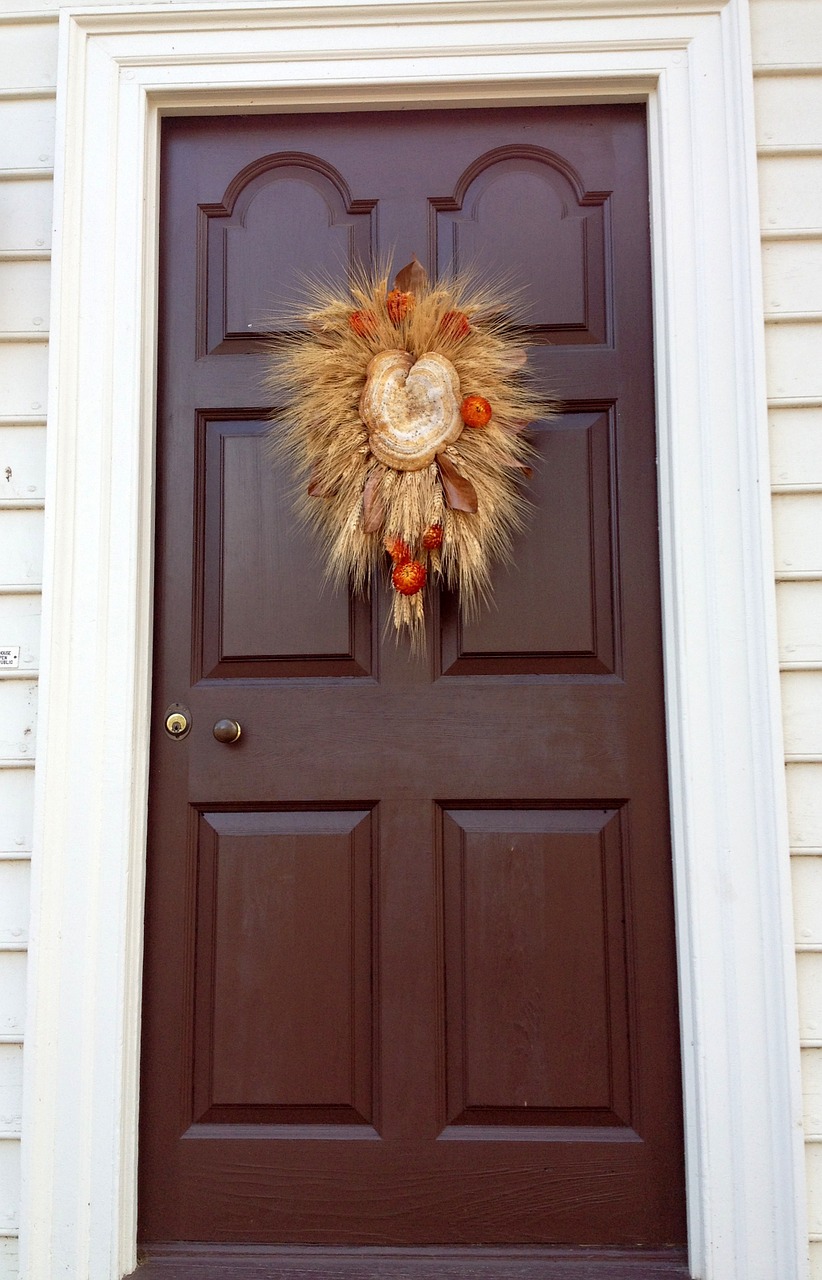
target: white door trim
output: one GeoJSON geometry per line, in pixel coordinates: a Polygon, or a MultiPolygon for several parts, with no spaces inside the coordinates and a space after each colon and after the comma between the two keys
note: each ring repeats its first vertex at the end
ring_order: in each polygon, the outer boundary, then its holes
{"type": "Polygon", "coordinates": [[[807,1274],[797,1027],[775,634],[750,57],[746,0],[359,0],[272,0],[263,8],[190,4],[65,11],[61,20],[54,310],[50,396],[42,733],[37,764],[38,807],[25,1090],[22,1268],[23,1280],[115,1280],[135,1265],[135,1172],[151,633],[158,126],[161,113],[646,99],[649,111],[665,661],[680,980],[691,1272],[702,1280],[799,1280],[807,1274]]]}

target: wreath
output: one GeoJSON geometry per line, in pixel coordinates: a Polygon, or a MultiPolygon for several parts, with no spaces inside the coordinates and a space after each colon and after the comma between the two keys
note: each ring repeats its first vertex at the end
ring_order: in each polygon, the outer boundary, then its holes
{"type": "Polygon", "coordinates": [[[363,592],[380,563],[389,568],[395,632],[409,634],[414,647],[423,644],[425,587],[440,584],[458,592],[464,613],[473,614],[489,596],[491,564],[510,557],[512,534],[521,527],[527,506],[519,481],[530,475],[533,450],[523,433],[534,417],[550,414],[550,405],[536,396],[525,373],[526,344],[510,318],[508,298],[464,274],[433,285],[416,258],[399,272],[390,290],[387,274],[359,275],[341,287],[315,287],[311,306],[300,318],[301,327],[270,347],[268,382],[277,408],[271,432],[273,450],[297,469],[299,513],[320,532],[328,575],[363,592]]]}

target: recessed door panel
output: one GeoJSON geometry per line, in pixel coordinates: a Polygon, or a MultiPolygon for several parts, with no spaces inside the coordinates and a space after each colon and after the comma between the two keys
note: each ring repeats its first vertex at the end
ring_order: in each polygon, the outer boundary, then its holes
{"type": "Polygon", "coordinates": [[[479,157],[460,178],[453,196],[433,199],[439,269],[472,270],[517,290],[517,320],[529,328],[533,341],[548,343],[605,343],[608,339],[611,286],[610,261],[606,251],[609,214],[608,192],[586,190],[577,171],[561,156],[534,145],[512,143],[479,157]]]}
{"type": "Polygon", "coordinates": [[[522,1126],[526,1130],[550,1124],[624,1126],[630,1124],[629,1031],[627,1024],[621,817],[619,810],[546,808],[449,810],[444,813],[445,950],[448,1007],[449,1123],[458,1124],[522,1126]]]}
{"type": "Polygon", "coordinates": [[[461,619],[457,602],[449,599],[444,610],[441,641],[443,674],[608,675],[615,671],[619,582],[612,527],[616,512],[616,477],[613,448],[613,407],[572,407],[550,423],[536,423],[531,431],[537,454],[528,495],[532,505],[525,530],[515,537],[511,562],[496,569],[493,601],[478,616],[461,619]]]}
{"type": "Polygon", "coordinates": [[[369,1123],[372,1097],[372,832],[369,812],[355,811],[206,812],[199,815],[197,865],[195,1123],[255,1124],[261,1125],[369,1123]]]}
{"type": "Polygon", "coordinates": [[[197,569],[202,603],[202,677],[264,677],[366,675],[370,666],[372,621],[370,604],[328,583],[318,547],[294,513],[294,480],[273,461],[266,439],[271,425],[257,413],[254,417],[199,417],[198,484],[201,505],[200,522],[203,532],[197,569]]]}
{"type": "Polygon", "coordinates": [[[304,290],[303,264],[310,263],[316,276],[333,275],[370,257],[375,201],[353,201],[341,175],[315,154],[279,153],[255,160],[232,180],[221,202],[200,204],[202,259],[200,265],[199,328],[209,352],[233,352],[253,350],[253,342],[264,333],[291,327],[287,319],[304,290]]]}

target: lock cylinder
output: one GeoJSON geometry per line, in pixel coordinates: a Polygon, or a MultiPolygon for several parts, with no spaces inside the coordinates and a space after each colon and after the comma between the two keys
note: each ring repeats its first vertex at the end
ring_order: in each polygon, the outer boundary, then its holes
{"type": "Polygon", "coordinates": [[[167,734],[174,739],[180,739],[188,735],[191,728],[191,718],[189,710],[182,705],[175,703],[168,707],[165,714],[164,725],[167,734]]]}

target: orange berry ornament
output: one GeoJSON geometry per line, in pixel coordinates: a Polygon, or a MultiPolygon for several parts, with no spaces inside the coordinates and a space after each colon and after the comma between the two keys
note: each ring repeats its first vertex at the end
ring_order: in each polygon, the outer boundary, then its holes
{"type": "Polygon", "coordinates": [[[400,593],[406,596],[412,596],[416,594],[424,587],[427,577],[425,566],[415,560],[410,560],[395,565],[392,574],[392,582],[395,589],[400,593]]]}
{"type": "Polygon", "coordinates": [[[393,289],[386,296],[386,308],[391,322],[396,326],[402,323],[409,311],[413,309],[415,302],[414,294],[397,289],[393,289]]]}
{"type": "Polygon", "coordinates": [[[481,428],[486,426],[492,417],[492,408],[488,400],[481,396],[472,393],[464,398],[460,407],[460,412],[463,423],[470,428],[481,428]]]}
{"type": "Polygon", "coordinates": [[[443,316],[440,322],[439,328],[442,333],[451,339],[458,340],[467,336],[471,330],[470,323],[466,314],[461,311],[448,311],[443,316]]]}
{"type": "Polygon", "coordinates": [[[359,337],[367,338],[373,336],[377,328],[377,316],[373,311],[367,310],[355,310],[348,316],[348,324],[352,331],[359,337]]]}
{"type": "Polygon", "coordinates": [[[442,546],[444,533],[442,525],[437,523],[427,528],[424,532],[422,538],[422,544],[425,549],[431,551],[442,546]]]}
{"type": "Polygon", "coordinates": [[[395,564],[403,564],[411,560],[411,553],[407,544],[400,537],[386,537],[384,540],[384,547],[395,564]]]}

